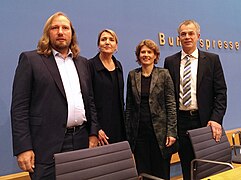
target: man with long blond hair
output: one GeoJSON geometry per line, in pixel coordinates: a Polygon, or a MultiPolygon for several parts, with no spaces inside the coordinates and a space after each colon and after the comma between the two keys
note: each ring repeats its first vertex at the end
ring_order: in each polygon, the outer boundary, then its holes
{"type": "Polygon", "coordinates": [[[79,56],[80,49],[77,42],[76,33],[70,20],[63,12],[57,12],[48,19],[44,27],[43,34],[39,41],[37,50],[21,53],[15,75],[14,79],[12,96],[11,113],[13,144],[14,155],[17,156],[17,161],[19,166],[22,170],[30,173],[31,179],[55,179],[54,159],[53,158],[55,153],[68,151],[97,146],[98,141],[97,136],[97,120],[95,107],[93,99],[92,88],[87,61],[84,57],[79,56]]]}

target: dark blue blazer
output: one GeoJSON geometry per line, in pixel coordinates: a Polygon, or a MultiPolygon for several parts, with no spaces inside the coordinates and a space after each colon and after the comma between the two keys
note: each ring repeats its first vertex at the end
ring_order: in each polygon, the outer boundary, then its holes
{"type": "MultiPolygon", "coordinates": [[[[35,51],[31,51],[22,53],[19,58],[19,63],[17,67],[14,79],[12,97],[11,114],[13,141],[13,146],[14,156],[28,150],[34,150],[36,163],[49,163],[53,162],[53,154],[61,151],[62,146],[64,139],[68,114],[68,109],[66,96],[60,74],[55,60],[52,54],[48,57],[39,54],[35,51]]],[[[88,123],[87,124],[90,134],[97,135],[97,125],[96,123],[97,119],[95,107],[93,99],[92,89],[87,61],[85,58],[78,56],[74,61],[79,77],[80,84],[88,123]]]]}
{"type": "MultiPolygon", "coordinates": [[[[201,51],[199,50],[198,68],[197,75],[197,101],[200,118],[201,124],[202,126],[206,126],[209,120],[215,121],[222,125],[223,117],[225,113],[227,105],[227,89],[226,85],[223,71],[219,57],[217,54],[201,51]]],[[[180,74],[180,69],[181,51],[175,54],[166,58],[164,63],[164,67],[168,69],[170,73],[174,83],[176,100],[180,99],[179,98],[180,74]]],[[[177,111],[179,108],[179,103],[177,103],[177,111]]]]}

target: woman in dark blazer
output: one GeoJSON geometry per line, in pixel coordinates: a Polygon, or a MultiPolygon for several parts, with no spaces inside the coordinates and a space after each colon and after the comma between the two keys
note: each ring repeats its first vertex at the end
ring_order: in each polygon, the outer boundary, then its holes
{"type": "Polygon", "coordinates": [[[133,151],[136,162],[138,173],[147,173],[166,179],[170,179],[170,159],[174,149],[173,144],[175,143],[177,134],[177,127],[176,108],[173,82],[169,74],[168,70],[154,66],[158,61],[160,54],[158,46],[151,40],[143,40],[136,48],[136,52],[137,62],[142,66],[129,72],[127,83],[126,114],[126,123],[127,137],[133,151]]]}
{"type": "Polygon", "coordinates": [[[126,140],[126,137],[124,121],[124,97],[123,92],[124,86],[122,66],[121,64],[113,55],[116,51],[118,47],[118,38],[116,34],[113,30],[107,29],[103,29],[99,34],[97,44],[99,49],[99,53],[96,56],[89,60],[90,69],[92,78],[92,82],[94,94],[94,99],[97,111],[97,115],[99,124],[99,131],[98,136],[100,144],[101,145],[118,142],[126,140]]]}

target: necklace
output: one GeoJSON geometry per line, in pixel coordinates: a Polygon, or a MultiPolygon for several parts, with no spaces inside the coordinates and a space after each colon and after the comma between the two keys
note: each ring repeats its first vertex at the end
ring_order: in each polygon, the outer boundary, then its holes
{"type": "Polygon", "coordinates": [[[146,77],[150,77],[151,75],[151,73],[146,74],[148,73],[143,73],[142,71],[142,76],[146,77]]]}

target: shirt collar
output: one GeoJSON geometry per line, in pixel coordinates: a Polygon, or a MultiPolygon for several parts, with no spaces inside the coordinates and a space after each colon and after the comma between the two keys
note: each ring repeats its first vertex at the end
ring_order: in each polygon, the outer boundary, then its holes
{"type": "MultiPolygon", "coordinates": [[[[59,52],[52,48],[52,52],[55,58],[55,56],[61,56],[62,57],[60,52],[59,52]]],[[[69,57],[73,58],[73,54],[70,48],[69,51],[67,55],[67,57],[69,57]]]]}
{"type": "MultiPolygon", "coordinates": [[[[191,54],[189,55],[192,57],[196,59],[198,59],[198,49],[196,48],[194,52],[191,54]]],[[[181,60],[185,58],[188,54],[186,54],[182,49],[181,54],[181,60]]]]}

